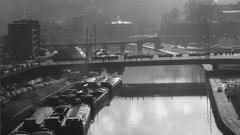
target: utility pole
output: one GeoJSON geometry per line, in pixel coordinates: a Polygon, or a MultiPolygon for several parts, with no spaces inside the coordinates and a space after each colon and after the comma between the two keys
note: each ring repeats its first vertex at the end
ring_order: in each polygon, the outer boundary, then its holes
{"type": "Polygon", "coordinates": [[[96,32],[96,25],[95,24],[93,25],[94,29],[94,39],[95,51],[94,52],[96,57],[96,37],[97,39],[96,35],[97,37],[96,32]]]}
{"type": "Polygon", "coordinates": [[[89,57],[93,55],[90,54],[92,54],[92,50],[91,52],[92,46],[92,33],[90,33],[89,36],[89,57]]]}
{"type": "Polygon", "coordinates": [[[209,27],[209,23],[205,18],[204,23],[204,38],[205,48],[206,58],[209,58],[210,52],[209,53],[210,46],[209,48],[210,40],[210,32],[209,27]]]}
{"type": "Polygon", "coordinates": [[[87,58],[89,54],[88,43],[89,39],[88,38],[88,26],[86,26],[86,46],[85,50],[86,48],[86,52],[87,58]]]}

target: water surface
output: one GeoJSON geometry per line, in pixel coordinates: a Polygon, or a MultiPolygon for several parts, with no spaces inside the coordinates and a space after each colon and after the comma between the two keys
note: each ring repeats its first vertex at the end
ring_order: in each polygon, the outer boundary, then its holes
{"type": "Polygon", "coordinates": [[[88,135],[221,135],[221,133],[216,126],[213,115],[212,115],[208,99],[207,97],[155,97],[135,98],[131,98],[115,97],[112,101],[110,106],[106,107],[102,110],[99,113],[96,117],[89,130],[88,135]]]}
{"type": "Polygon", "coordinates": [[[91,124],[88,135],[222,135],[222,134],[217,127],[211,110],[210,103],[206,95],[198,95],[194,94],[190,96],[184,95],[184,93],[179,96],[174,97],[179,90],[183,91],[187,89],[194,91],[198,90],[193,86],[189,87],[189,85],[179,85],[179,83],[184,84],[189,84],[187,83],[195,84],[197,87],[205,82],[205,74],[203,68],[197,65],[180,65],[178,66],[160,66],[126,67],[123,73],[123,84],[130,87],[124,87],[119,91],[125,92],[122,97],[115,96],[111,102],[110,105],[102,109],[97,115],[94,122],[91,124]],[[141,93],[147,93],[146,95],[136,96],[141,93]],[[164,96],[163,95],[164,91],[170,92],[164,96]],[[154,92],[160,93],[157,96],[154,92]],[[183,86],[185,88],[179,88],[179,86],[183,86]],[[165,84],[163,85],[154,85],[156,84],[165,84]],[[140,88],[142,87],[149,87],[147,88],[140,88]],[[132,93],[129,98],[129,94],[132,93]],[[141,85],[146,84],[148,85],[141,85]]]}

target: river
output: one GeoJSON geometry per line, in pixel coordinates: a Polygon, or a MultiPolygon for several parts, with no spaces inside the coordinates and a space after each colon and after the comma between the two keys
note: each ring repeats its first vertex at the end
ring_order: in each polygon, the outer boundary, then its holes
{"type": "MultiPolygon", "coordinates": [[[[158,95],[142,96],[141,97],[132,95],[130,96],[115,96],[109,106],[103,108],[96,116],[88,131],[88,135],[222,135],[221,131],[217,127],[212,112],[209,99],[208,99],[207,95],[194,95],[168,96],[159,94],[158,95]]],[[[130,85],[137,86],[143,84],[165,84],[169,85],[171,89],[166,89],[174,92],[179,87],[172,87],[172,85],[191,83],[196,84],[205,82],[205,76],[204,71],[200,66],[190,65],[185,66],[160,66],[138,67],[126,67],[123,74],[123,81],[124,85],[130,85]]],[[[132,91],[128,87],[124,87],[124,91],[132,91]]],[[[151,89],[163,89],[155,86],[151,89]]],[[[196,89],[192,88],[193,92],[196,89]]],[[[147,91],[150,88],[146,88],[147,91]]]]}

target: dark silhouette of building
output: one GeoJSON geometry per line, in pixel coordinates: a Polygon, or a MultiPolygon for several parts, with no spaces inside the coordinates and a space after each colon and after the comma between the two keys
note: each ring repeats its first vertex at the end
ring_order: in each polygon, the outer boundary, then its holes
{"type": "Polygon", "coordinates": [[[27,59],[34,58],[35,54],[40,43],[40,24],[38,21],[28,20],[21,20],[19,21],[14,21],[13,23],[9,24],[8,23],[9,41],[9,45],[13,59],[18,60],[23,60],[27,59]]]}
{"type": "Polygon", "coordinates": [[[0,63],[5,63],[3,62],[7,61],[8,54],[7,50],[8,51],[6,47],[8,46],[6,46],[7,42],[7,37],[8,33],[7,28],[7,24],[6,24],[2,22],[0,22],[0,63]]]}

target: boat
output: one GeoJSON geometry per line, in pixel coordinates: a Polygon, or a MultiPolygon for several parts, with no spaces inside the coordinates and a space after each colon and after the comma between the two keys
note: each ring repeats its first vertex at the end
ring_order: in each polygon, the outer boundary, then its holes
{"type": "Polygon", "coordinates": [[[24,131],[20,131],[12,134],[10,135],[55,135],[54,131],[44,128],[39,129],[38,131],[36,131],[29,133],[24,131]]]}
{"type": "Polygon", "coordinates": [[[39,131],[31,133],[31,135],[55,135],[54,131],[50,130],[41,130],[43,131],[39,131]]]}
{"type": "Polygon", "coordinates": [[[78,91],[84,89],[90,88],[91,89],[95,89],[100,87],[102,87],[95,82],[91,82],[87,81],[83,80],[85,81],[80,81],[74,84],[74,88],[78,91]]]}
{"type": "Polygon", "coordinates": [[[13,130],[10,134],[14,134],[27,133],[32,133],[38,131],[43,130],[44,123],[45,119],[49,117],[53,112],[53,108],[51,107],[40,107],[40,109],[39,107],[31,117],[27,118],[21,123],[20,124],[18,127],[13,130]]]}
{"type": "Polygon", "coordinates": [[[59,105],[61,106],[57,106],[54,110],[52,114],[46,119],[45,120],[45,128],[52,130],[56,132],[59,131],[60,128],[62,123],[66,117],[66,115],[70,109],[71,107],[71,105],[59,105]]]}
{"type": "Polygon", "coordinates": [[[62,104],[67,104],[76,105],[81,103],[81,99],[76,97],[77,91],[78,90],[71,89],[67,89],[69,90],[65,90],[65,91],[60,93],[57,95],[56,95],[49,97],[45,100],[44,105],[55,106],[64,105],[62,104]]]}
{"type": "Polygon", "coordinates": [[[91,109],[89,105],[82,103],[82,104],[75,106],[71,107],[67,114],[66,118],[62,124],[62,129],[63,127],[62,133],[64,134],[75,135],[79,135],[79,134],[83,135],[87,135],[87,134],[89,127],[91,119],[91,114],[90,116],[91,109]]]}
{"type": "Polygon", "coordinates": [[[13,133],[12,135],[55,135],[54,131],[47,129],[44,129],[30,133],[26,133],[28,132],[21,131],[17,133],[13,133]]]}
{"type": "Polygon", "coordinates": [[[81,99],[83,103],[89,104],[91,106],[92,110],[92,116],[93,116],[100,110],[101,106],[104,106],[109,103],[110,96],[110,92],[108,88],[100,88],[94,89],[86,88],[88,89],[83,89],[78,91],[76,95],[76,97],[81,99]]]}
{"type": "Polygon", "coordinates": [[[116,75],[112,77],[111,77],[108,79],[102,82],[101,81],[101,86],[104,87],[106,87],[110,89],[111,91],[114,87],[115,88],[121,85],[122,81],[121,76],[116,75]]]}

